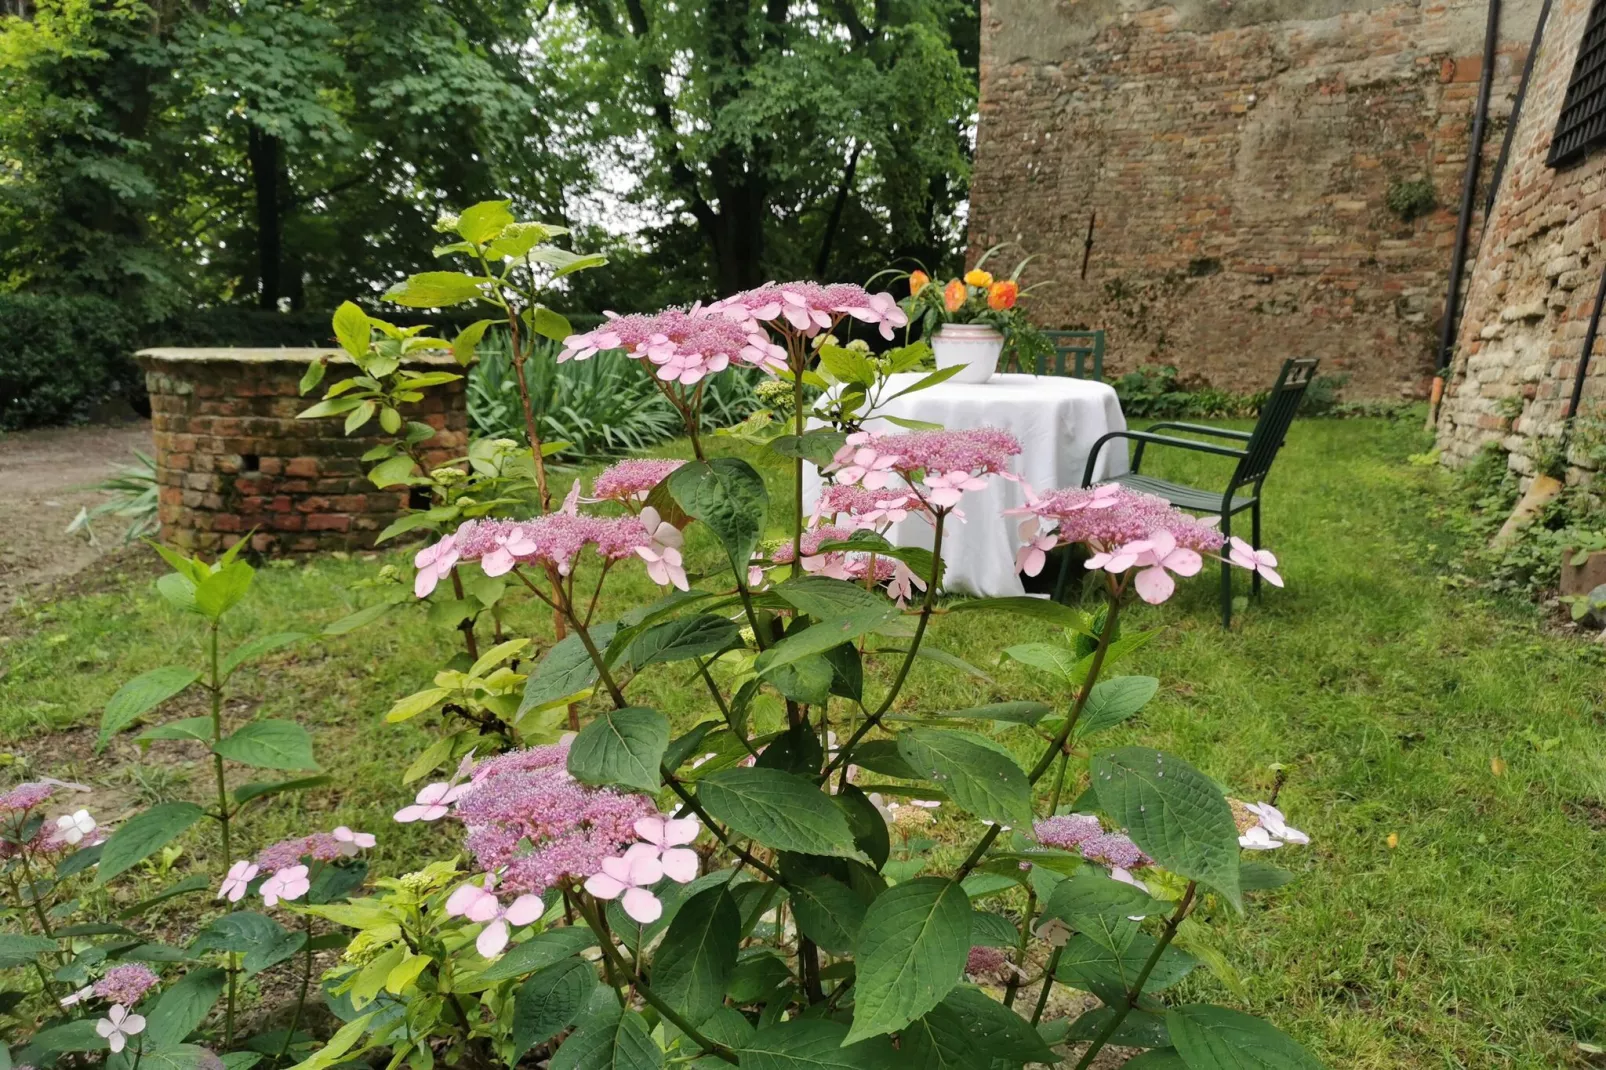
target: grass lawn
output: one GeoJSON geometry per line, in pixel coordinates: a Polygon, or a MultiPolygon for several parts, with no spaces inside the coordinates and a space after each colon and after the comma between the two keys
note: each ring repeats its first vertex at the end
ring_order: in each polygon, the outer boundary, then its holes
{"type": "MultiPolygon", "coordinates": [[[[1245,916],[1206,912],[1216,943],[1240,974],[1234,990],[1201,970],[1179,992],[1242,1005],[1293,1033],[1333,1069],[1589,1066],[1591,1046],[1606,1047],[1606,870],[1606,661],[1599,646],[1546,634],[1534,608],[1481,597],[1440,580],[1460,549],[1438,520],[1447,481],[1405,459],[1425,445],[1413,421],[1300,421],[1268,486],[1267,544],[1279,553],[1289,586],[1240,611],[1230,633],[1218,627],[1214,574],[1189,584],[1167,607],[1136,609],[1128,625],[1166,624],[1164,635],[1120,668],[1161,678],[1161,695],[1111,742],[1141,741],[1182,755],[1250,799],[1265,797],[1278,762],[1288,771],[1280,805],[1315,843],[1274,858],[1299,873],[1294,885],[1256,897],[1245,916]]],[[[196,745],[158,742],[143,756],[127,734],[97,757],[91,747],[103,702],[126,679],[159,663],[199,663],[201,630],[155,595],[152,569],[135,555],[124,574],[60,601],[22,606],[0,628],[0,740],[33,771],[91,781],[102,821],[155,799],[205,796],[208,774],[196,745]]],[[[380,716],[395,698],[425,685],[455,644],[410,607],[356,633],[275,652],[236,678],[230,720],[260,712],[299,719],[315,731],[332,790],[282,798],[247,820],[248,845],[340,823],[379,833],[378,867],[394,873],[457,848],[451,828],[393,825],[388,816],[410,796],[397,774],[429,741],[437,718],[391,727],[380,716]]],[[[1030,670],[993,660],[1004,645],[1044,637],[1048,626],[1001,616],[938,617],[932,641],[984,668],[988,680],[922,661],[904,701],[909,708],[954,709],[1009,698],[1056,698],[1030,670]]],[[[316,628],[375,598],[352,584],[374,574],[379,560],[325,558],[262,569],[231,634],[316,628]]],[[[684,665],[653,668],[631,688],[632,698],[689,720],[708,714],[706,695],[685,683],[684,665]]],[[[1211,459],[1155,452],[1151,464],[1162,475],[1208,479],[1211,459]]],[[[936,835],[955,857],[976,826],[944,807],[936,835]]],[[[636,603],[651,586],[632,568],[598,619],[636,603]]],[[[543,615],[523,606],[510,614],[509,631],[549,635],[543,615]]],[[[211,839],[195,833],[176,867],[210,862],[211,839]]],[[[149,916],[158,926],[199,905],[193,898],[149,916]]],[[[693,541],[691,563],[713,561],[709,546],[693,541]]],[[[1009,742],[1031,752],[1035,741],[1023,731],[1009,742]]],[[[195,715],[180,699],[168,716],[195,715]]],[[[774,500],[789,499],[777,471],[774,500]]],[[[150,872],[151,890],[171,878],[150,872]]]]}

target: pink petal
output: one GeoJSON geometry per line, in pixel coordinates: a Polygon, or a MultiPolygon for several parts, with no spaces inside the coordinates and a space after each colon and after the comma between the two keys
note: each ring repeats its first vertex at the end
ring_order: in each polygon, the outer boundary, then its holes
{"type": "Polygon", "coordinates": [[[1197,552],[1186,548],[1180,548],[1172,551],[1163,558],[1161,563],[1168,569],[1180,576],[1189,577],[1198,574],[1202,567],[1202,558],[1197,552]]]}
{"type": "Polygon", "coordinates": [[[544,913],[544,905],[540,897],[532,894],[518,896],[504,913],[505,920],[514,925],[527,925],[539,920],[544,913]]]}
{"type": "Polygon", "coordinates": [[[638,837],[647,842],[662,847],[668,845],[665,830],[665,820],[660,817],[646,817],[635,821],[633,827],[638,837]]]}
{"type": "Polygon", "coordinates": [[[1258,573],[1268,582],[1277,587],[1281,588],[1285,586],[1284,581],[1277,571],[1264,565],[1262,565],[1257,568],[1258,573]]]}
{"type": "Polygon", "coordinates": [[[689,848],[672,848],[663,852],[660,861],[663,874],[677,883],[688,883],[697,877],[699,861],[697,853],[689,848]]]}
{"type": "Polygon", "coordinates": [[[489,924],[481,931],[476,940],[476,948],[482,957],[491,958],[501,953],[509,941],[509,927],[505,921],[498,919],[489,924]]]}
{"type": "Polygon", "coordinates": [[[663,910],[661,901],[651,892],[643,888],[632,888],[624,894],[622,901],[623,908],[629,917],[641,924],[651,924],[661,917],[663,910]]]}
{"type": "Polygon", "coordinates": [[[445,913],[450,917],[466,916],[471,906],[480,900],[485,894],[484,890],[471,884],[465,884],[454,890],[445,903],[445,913]]]}
{"type": "Polygon", "coordinates": [[[1169,574],[1161,567],[1151,567],[1143,570],[1137,574],[1135,581],[1136,590],[1142,599],[1151,604],[1161,604],[1174,593],[1175,585],[1169,574]]]}
{"type": "Polygon", "coordinates": [[[682,845],[694,842],[701,830],[700,822],[694,817],[671,819],[665,820],[665,845],[682,845]]]}
{"type": "Polygon", "coordinates": [[[585,882],[584,887],[595,898],[609,900],[617,898],[626,891],[629,886],[619,880],[604,873],[599,873],[588,878],[585,882]]]}

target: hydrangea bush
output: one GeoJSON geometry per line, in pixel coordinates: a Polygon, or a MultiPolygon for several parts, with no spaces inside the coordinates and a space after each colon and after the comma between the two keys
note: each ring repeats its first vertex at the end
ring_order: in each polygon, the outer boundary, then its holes
{"type": "MultiPolygon", "coordinates": [[[[519,497],[445,524],[416,555],[411,596],[464,636],[467,652],[387,713],[397,723],[440,709],[445,729],[402,775],[414,797],[393,819],[438,828],[440,859],[358,889],[367,834],[341,828],[228,858],[213,892],[233,908],[253,898],[301,920],[299,931],[237,908],[212,924],[190,950],[236,953],[225,933],[271,924],[270,957],[305,954],[304,993],[317,947],[344,949],[320,983],[342,1026],[296,1070],[325,1070],[341,1064],[637,1070],[687,1064],[781,1070],[1089,1064],[1111,1045],[1134,1050],[1133,1070],[1317,1067],[1305,1049],[1264,1021],[1230,1008],[1176,1001],[1165,994],[1201,965],[1232,978],[1205,925],[1290,876],[1248,854],[1309,842],[1269,800],[1237,800],[1183,758],[1142,746],[1104,747],[1099,736],[1135,717],[1158,690],[1158,680],[1114,671],[1155,635],[1122,627],[1129,600],[1163,603],[1211,558],[1277,577],[1274,558],[1225,545],[1216,529],[1153,498],[1118,487],[1023,491],[1020,568],[1034,574],[1060,546],[1081,547],[1103,604],[1091,611],[1033,598],[941,599],[945,531],[962,518],[966,495],[1012,473],[1020,445],[998,429],[867,431],[892,374],[920,361],[915,346],[878,356],[821,339],[861,322],[890,339],[908,316],[888,294],[794,282],[650,317],[620,317],[564,340],[564,360],[616,349],[649,362],[695,430],[703,382],[736,363],[768,369],[786,389],[744,435],[793,463],[816,462],[829,480],[813,510],[775,506],[757,469],[739,457],[624,461],[557,501],[519,497]],[[1041,623],[1052,637],[1001,651],[1051,683],[1054,701],[1006,701],[961,711],[920,708],[905,692],[923,660],[977,671],[925,641],[938,614],[1013,614],[1041,623]],[[509,635],[493,613],[491,647],[479,650],[480,618],[462,607],[491,583],[491,606],[532,598],[561,623],[560,638],[531,662],[532,637],[509,635]],[[699,693],[701,715],[680,724],[631,696],[663,676],[699,693]],[[609,580],[639,568],[663,595],[613,618],[599,612],[609,580]],[[683,555],[684,531],[696,524],[719,549],[717,566],[699,575],[683,555]],[[893,546],[888,527],[916,517],[933,527],[933,550],[893,546]],[[1092,1006],[1070,1018],[1051,999],[1057,985],[1091,994],[1092,1006]],[[1026,763],[1001,741],[1033,740],[1026,763]]],[[[134,991],[146,977],[104,971],[79,997],[113,1002],[85,1047],[52,1048],[35,1037],[26,1055],[41,1066],[61,1051],[137,1052],[164,1005],[134,991]]],[[[29,788],[4,837],[14,884],[85,825],[29,788]]],[[[440,305],[492,299],[503,230],[485,225],[459,243],[483,273],[428,290],[440,305]]],[[[41,983],[51,986],[75,938],[46,927],[35,937],[41,983]]],[[[280,1048],[222,1037],[224,1064],[285,1059],[295,1022],[280,1048]]],[[[182,1052],[205,1007],[153,1050],[182,1052]]]]}

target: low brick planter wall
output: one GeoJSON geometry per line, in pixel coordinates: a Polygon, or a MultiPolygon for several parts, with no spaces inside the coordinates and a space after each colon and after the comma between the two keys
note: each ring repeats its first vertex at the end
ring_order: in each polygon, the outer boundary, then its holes
{"type": "MultiPolygon", "coordinates": [[[[351,362],[332,358],[324,384],[306,398],[298,394],[298,382],[310,361],[339,352],[319,349],[215,349],[159,348],[139,352],[151,399],[162,540],[175,547],[211,552],[229,547],[250,532],[253,550],[289,552],[372,548],[377,533],[409,508],[406,488],[379,490],[367,478],[361,455],[385,439],[376,421],[347,437],[340,418],[298,420],[296,415],[322,397],[323,387],[357,373],[351,362]]],[[[465,454],[468,435],[464,384],[462,380],[431,389],[421,403],[402,411],[407,420],[429,423],[438,432],[422,446],[431,467],[465,454]]],[[[448,355],[417,358],[417,364],[458,368],[448,355]]]]}

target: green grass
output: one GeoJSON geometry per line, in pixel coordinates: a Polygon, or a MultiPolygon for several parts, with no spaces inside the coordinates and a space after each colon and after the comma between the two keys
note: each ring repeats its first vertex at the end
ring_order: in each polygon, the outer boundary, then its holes
{"type": "MultiPolygon", "coordinates": [[[[1280,763],[1288,774],[1280,805],[1315,843],[1274,857],[1299,873],[1294,885],[1256,897],[1243,917],[1212,906],[1203,918],[1242,979],[1236,994],[1201,971],[1181,992],[1242,1005],[1293,1033],[1334,1069],[1589,1066],[1583,1044],[1606,1046],[1606,873],[1600,862],[1606,830],[1606,674],[1599,648],[1547,633],[1534,608],[1457,589],[1440,578],[1461,547],[1437,521],[1447,481],[1404,460],[1425,445],[1408,421],[1299,422],[1267,488],[1266,543],[1280,554],[1288,586],[1239,611],[1230,633],[1217,624],[1215,575],[1209,571],[1165,607],[1135,609],[1128,626],[1165,625],[1163,635],[1121,668],[1160,677],[1163,689],[1138,722],[1111,736],[1112,743],[1142,741],[1180,754],[1249,799],[1265,797],[1280,763]]],[[[430,718],[400,728],[381,721],[393,699],[426,684],[455,644],[407,608],[362,631],[276,653],[238,677],[231,718],[259,712],[296,718],[314,729],[335,789],[265,806],[246,827],[249,844],[341,822],[380,833],[379,866],[396,871],[456,848],[449,829],[393,825],[388,814],[409,799],[396,774],[431,738],[430,718]]],[[[195,661],[201,632],[155,596],[149,572],[136,570],[101,591],[19,609],[0,648],[0,739],[37,770],[111,785],[114,804],[205,792],[205,771],[182,744],[159,744],[144,758],[125,740],[97,759],[88,751],[102,703],[122,681],[156,664],[195,661]]],[[[932,641],[984,668],[986,681],[922,661],[901,706],[951,710],[1000,699],[1058,697],[1027,670],[995,660],[1006,644],[1048,637],[1048,627],[1007,617],[938,617],[932,641]]],[[[230,634],[316,627],[375,597],[350,585],[373,575],[377,560],[324,558],[263,572],[230,634]]],[[[636,681],[630,694],[687,720],[708,713],[707,696],[687,684],[684,666],[665,666],[636,681]]],[[[1208,459],[1160,452],[1150,462],[1158,473],[1202,480],[1221,473],[1208,459]]],[[[633,568],[604,604],[603,618],[651,593],[633,568]]],[[[974,835],[975,827],[944,807],[936,836],[950,846],[974,835]]],[[[549,635],[543,615],[523,606],[510,614],[509,632],[549,635]]],[[[205,861],[211,845],[200,835],[187,842],[192,860],[205,861]]],[[[712,564],[710,547],[694,539],[692,564],[712,564]]],[[[788,499],[783,471],[771,483],[778,503],[788,499]]],[[[1024,731],[1008,741],[1026,754],[1035,743],[1024,731]]]]}

